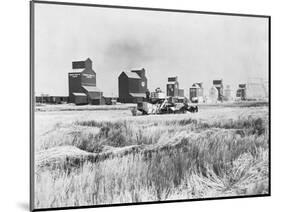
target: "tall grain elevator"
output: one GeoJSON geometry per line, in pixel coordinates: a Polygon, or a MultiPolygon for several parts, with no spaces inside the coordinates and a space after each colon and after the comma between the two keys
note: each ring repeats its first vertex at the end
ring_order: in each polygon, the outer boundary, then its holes
{"type": "Polygon", "coordinates": [[[196,103],[200,103],[204,101],[203,90],[204,92],[203,87],[203,83],[201,82],[197,83],[192,84],[192,88],[191,86],[189,90],[190,91],[189,95],[190,101],[196,103]]]}
{"type": "Polygon", "coordinates": [[[180,97],[184,97],[184,89],[180,89],[179,86],[178,77],[176,76],[174,77],[168,77],[168,81],[166,86],[167,92],[167,96],[170,97],[175,97],[179,98],[180,97]]]}
{"type": "Polygon", "coordinates": [[[119,76],[118,80],[119,96],[119,101],[123,103],[137,103],[143,101],[146,96],[146,92],[148,91],[147,86],[147,79],[145,73],[145,69],[143,68],[141,69],[134,69],[128,72],[122,72],[119,76]]]}
{"type": "Polygon", "coordinates": [[[102,103],[102,93],[96,86],[96,74],[94,70],[92,68],[92,62],[89,58],[84,61],[76,61],[72,62],[72,66],[73,72],[68,73],[69,85],[69,102],[74,103],[77,105],[84,104],[89,104],[98,105],[102,103]]]}
{"type": "Polygon", "coordinates": [[[222,79],[220,80],[213,80],[213,86],[217,89],[218,93],[217,101],[218,99],[218,101],[222,101],[223,99],[223,88],[224,90],[223,85],[223,81],[222,79]]]}
{"type": "Polygon", "coordinates": [[[170,97],[174,97],[178,96],[179,90],[178,92],[179,88],[178,78],[177,76],[175,77],[168,77],[167,88],[167,96],[170,97]]]}

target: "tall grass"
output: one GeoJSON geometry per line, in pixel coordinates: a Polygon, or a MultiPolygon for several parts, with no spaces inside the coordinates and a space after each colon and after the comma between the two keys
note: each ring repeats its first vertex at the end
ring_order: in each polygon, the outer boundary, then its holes
{"type": "Polygon", "coordinates": [[[82,157],[62,156],[56,166],[44,165],[37,169],[35,188],[36,192],[35,197],[36,208],[91,205],[148,201],[157,201],[173,199],[184,199],[214,197],[224,196],[260,194],[268,192],[268,121],[267,116],[252,116],[247,115],[234,118],[221,119],[175,118],[170,117],[162,120],[144,119],[113,121],[98,121],[94,120],[78,121],[68,126],[60,126],[41,137],[38,154],[43,154],[59,146],[63,148],[67,145],[73,146],[84,152],[82,157]]]}
{"type": "Polygon", "coordinates": [[[59,169],[45,170],[40,173],[35,180],[38,186],[36,190],[37,207],[53,207],[87,205],[147,201],[158,201],[177,198],[179,194],[183,198],[199,198],[229,195],[241,195],[265,193],[268,192],[268,184],[267,180],[268,169],[267,152],[266,145],[260,145],[253,137],[248,140],[242,139],[238,141],[240,148],[233,148],[231,139],[219,142],[216,136],[213,137],[197,140],[191,140],[176,148],[166,148],[161,150],[147,151],[129,154],[121,157],[117,156],[106,160],[94,163],[87,161],[78,168],[74,167],[69,171],[59,169]],[[248,148],[240,145],[246,140],[248,148]]]}
{"type": "Polygon", "coordinates": [[[58,125],[51,131],[41,136],[41,137],[36,146],[38,151],[47,149],[58,146],[70,145],[75,146],[82,150],[89,152],[99,153],[103,151],[103,146],[122,147],[133,145],[148,145],[161,143],[161,141],[170,142],[174,137],[180,133],[185,132],[185,134],[207,132],[211,133],[220,130],[225,130],[230,135],[234,133],[240,135],[241,137],[254,134],[259,135],[264,134],[268,124],[268,120],[259,117],[255,118],[247,117],[235,119],[215,120],[208,120],[208,121],[189,118],[175,119],[177,120],[170,119],[159,121],[127,120],[111,122],[107,121],[97,121],[93,120],[76,122],[72,124],[64,126],[58,125]]]}

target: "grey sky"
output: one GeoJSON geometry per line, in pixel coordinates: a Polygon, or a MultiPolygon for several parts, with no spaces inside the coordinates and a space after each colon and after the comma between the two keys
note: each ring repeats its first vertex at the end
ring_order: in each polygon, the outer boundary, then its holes
{"type": "Polygon", "coordinates": [[[185,89],[185,94],[193,82],[203,82],[204,87],[209,89],[213,79],[223,79],[225,84],[230,84],[232,89],[236,89],[238,83],[246,82],[248,78],[259,77],[267,80],[268,70],[268,19],[258,18],[214,15],[145,11],[121,9],[41,4],[35,4],[35,94],[47,93],[51,95],[68,95],[68,82],[67,73],[71,71],[72,60],[83,60],[89,57],[93,62],[93,68],[97,74],[97,86],[107,95],[118,94],[118,76],[123,71],[138,67],[145,67],[148,80],[148,86],[151,91],[158,87],[164,90],[168,76],[178,76],[180,87],[185,89]]]}

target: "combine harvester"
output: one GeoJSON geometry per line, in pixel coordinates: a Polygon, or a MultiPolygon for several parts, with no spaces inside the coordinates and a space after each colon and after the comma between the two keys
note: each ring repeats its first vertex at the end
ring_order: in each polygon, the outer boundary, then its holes
{"type": "Polygon", "coordinates": [[[186,103],[173,103],[166,98],[164,99],[159,99],[154,102],[148,102],[146,101],[138,103],[137,108],[143,115],[163,114],[180,114],[188,112],[192,112],[193,113],[198,112],[198,106],[190,106],[186,103]]]}

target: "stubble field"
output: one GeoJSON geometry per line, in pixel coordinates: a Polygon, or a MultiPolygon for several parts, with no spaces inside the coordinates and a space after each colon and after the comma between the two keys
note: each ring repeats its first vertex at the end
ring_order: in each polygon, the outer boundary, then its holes
{"type": "Polygon", "coordinates": [[[268,106],[259,106],[257,107],[199,107],[199,113],[191,114],[139,116],[132,116],[130,110],[121,109],[99,110],[60,111],[56,110],[35,112],[35,208],[80,206],[102,204],[110,204],[199,198],[264,194],[268,194],[268,144],[269,140],[268,117],[268,106]]]}

